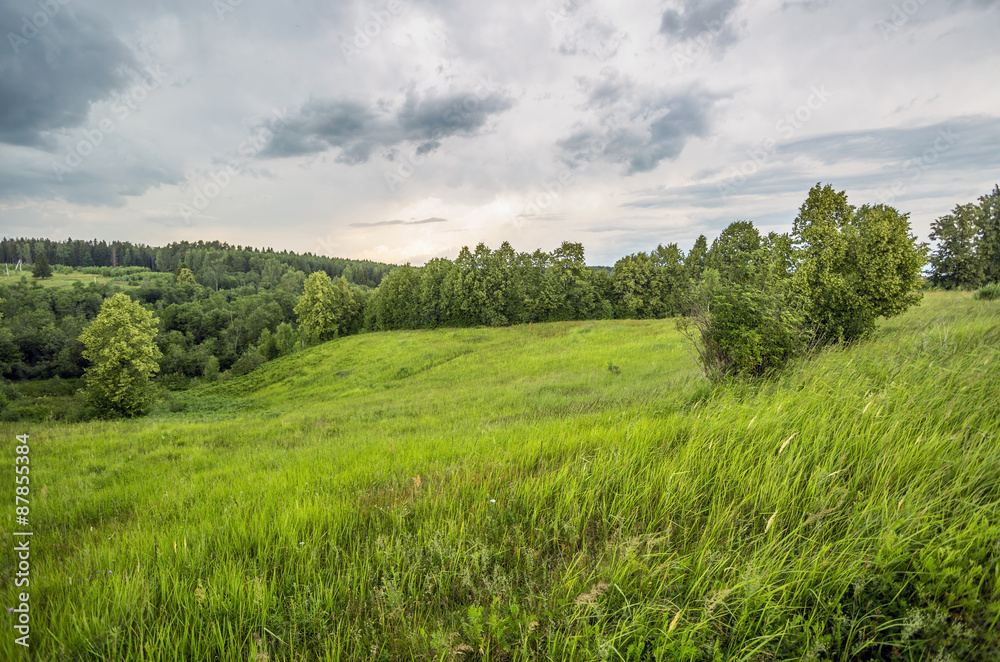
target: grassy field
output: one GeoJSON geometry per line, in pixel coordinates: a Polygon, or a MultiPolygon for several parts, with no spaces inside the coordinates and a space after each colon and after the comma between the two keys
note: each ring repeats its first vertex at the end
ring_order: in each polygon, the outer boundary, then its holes
{"type": "Polygon", "coordinates": [[[71,286],[75,281],[84,284],[97,282],[103,284],[109,283],[113,280],[97,275],[74,272],[69,274],[53,273],[51,277],[39,279],[32,276],[30,267],[17,272],[11,269],[9,273],[0,266],[0,282],[12,285],[19,281],[23,275],[29,283],[37,283],[41,286],[49,288],[71,286]]]}
{"type": "MultiPolygon", "coordinates": [[[[884,324],[876,338],[850,349],[826,349],[768,384],[709,386],[700,373],[671,320],[560,323],[506,328],[382,333],[348,337],[273,362],[242,378],[175,395],[170,413],[116,423],[0,425],[5,451],[1,480],[14,491],[14,434],[31,434],[31,652],[15,645],[13,629],[0,637],[0,659],[71,660],[860,660],[1000,660],[1000,304],[951,293],[929,293],[921,307],[884,324]]],[[[2,605],[16,606],[15,554],[7,551],[0,569],[2,605]]],[[[13,496],[1,520],[4,548],[13,550],[13,496]]]]}

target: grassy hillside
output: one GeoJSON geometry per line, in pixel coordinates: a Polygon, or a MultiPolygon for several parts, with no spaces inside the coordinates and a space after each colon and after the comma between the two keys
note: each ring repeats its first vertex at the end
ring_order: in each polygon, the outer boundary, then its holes
{"type": "MultiPolygon", "coordinates": [[[[14,483],[14,434],[31,433],[31,652],[36,660],[363,660],[542,659],[565,660],[998,659],[1000,655],[1000,305],[963,294],[931,293],[920,308],[885,324],[877,338],[851,349],[828,349],[769,384],[709,387],[671,321],[573,322],[509,328],[398,332],[347,337],[267,364],[250,375],[179,396],[168,413],[132,422],[0,426],[5,450],[1,481],[14,483]]],[[[15,605],[15,556],[7,552],[0,568],[3,605],[15,605]]],[[[0,517],[4,547],[12,550],[15,525],[11,504],[0,517]]],[[[0,640],[0,659],[22,659],[10,630],[0,640]]]]}

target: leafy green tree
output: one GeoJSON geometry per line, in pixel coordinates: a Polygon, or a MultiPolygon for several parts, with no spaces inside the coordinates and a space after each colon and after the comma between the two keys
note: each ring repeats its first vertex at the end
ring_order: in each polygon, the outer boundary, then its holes
{"type": "Polygon", "coordinates": [[[615,264],[612,273],[613,290],[618,302],[619,314],[627,318],[647,319],[663,317],[667,311],[667,304],[664,296],[666,287],[661,269],[658,269],[652,257],[642,252],[620,258],[615,264]]]}
{"type": "Polygon", "coordinates": [[[202,375],[206,382],[213,382],[218,380],[220,372],[220,367],[218,358],[213,355],[210,355],[204,365],[202,375]]]}
{"type": "Polygon", "coordinates": [[[931,283],[948,289],[977,287],[982,278],[981,264],[976,248],[976,240],[981,228],[980,216],[982,210],[974,204],[956,205],[952,213],[936,219],[931,225],[930,239],[938,242],[937,248],[930,254],[930,262],[932,266],[931,283]]]}
{"type": "Polygon", "coordinates": [[[84,330],[79,339],[85,348],[81,355],[91,363],[85,372],[87,398],[100,415],[132,417],[146,412],[154,399],[149,377],[160,369],[156,362],[162,354],[155,343],[158,320],[147,310],[120,291],[104,302],[98,315],[84,330]]]}
{"type": "Polygon", "coordinates": [[[717,270],[723,280],[734,281],[742,281],[751,277],[751,262],[754,255],[761,246],[761,238],[757,229],[748,221],[736,221],[727,226],[713,242],[711,247],[706,256],[706,266],[717,270]]]}
{"type": "Polygon", "coordinates": [[[195,274],[190,269],[183,265],[179,270],[176,279],[177,284],[196,284],[195,274]]]}
{"type": "Polygon", "coordinates": [[[300,325],[315,338],[322,341],[346,334],[360,311],[356,300],[343,276],[333,282],[325,272],[317,271],[309,275],[305,282],[304,291],[294,309],[300,325]]]}
{"type": "Polygon", "coordinates": [[[452,261],[442,258],[435,258],[426,263],[420,270],[419,295],[419,326],[423,328],[434,328],[447,323],[448,313],[448,302],[445,295],[444,284],[453,266],[452,261]]]}
{"type": "Polygon", "coordinates": [[[980,197],[979,232],[977,236],[977,252],[983,282],[990,283],[1000,282],[1000,185],[996,185],[991,193],[980,197]]]}
{"type": "Polygon", "coordinates": [[[32,272],[33,277],[39,279],[52,277],[52,270],[49,264],[48,260],[44,251],[39,251],[36,255],[35,261],[32,272]]]}
{"type": "Polygon", "coordinates": [[[413,329],[420,327],[420,275],[417,269],[408,264],[395,269],[385,277],[376,289],[365,310],[367,321],[366,326],[373,330],[413,329]]]}
{"type": "Polygon", "coordinates": [[[694,245],[683,262],[688,272],[688,278],[696,280],[700,279],[706,267],[706,261],[708,250],[707,238],[702,233],[696,240],[694,245]]]}
{"type": "Polygon", "coordinates": [[[920,296],[916,289],[920,280],[920,270],[925,261],[926,247],[909,234],[908,215],[884,205],[864,206],[859,210],[848,204],[846,194],[818,184],[811,189],[794,222],[792,237],[796,244],[798,264],[794,278],[796,291],[808,300],[807,317],[817,329],[822,340],[830,342],[855,340],[873,331],[879,318],[897,315],[919,301],[920,296]]]}

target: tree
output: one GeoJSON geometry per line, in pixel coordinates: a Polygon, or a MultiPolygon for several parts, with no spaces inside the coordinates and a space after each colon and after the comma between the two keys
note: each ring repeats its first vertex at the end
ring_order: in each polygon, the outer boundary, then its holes
{"type": "Polygon", "coordinates": [[[920,270],[925,261],[926,247],[909,234],[908,215],[884,205],[864,206],[859,210],[848,204],[846,193],[834,191],[830,185],[822,187],[818,184],[811,189],[794,222],[792,235],[796,248],[798,267],[793,278],[796,291],[808,300],[807,316],[824,342],[850,341],[860,338],[874,330],[879,317],[889,317],[900,313],[919,301],[920,296],[916,289],[920,279],[920,270]]]}
{"type": "Polygon", "coordinates": [[[982,271],[983,282],[989,283],[1000,282],[1000,186],[996,185],[991,193],[980,197],[979,232],[977,236],[977,253],[982,271]]]}
{"type": "Polygon", "coordinates": [[[195,274],[188,268],[182,265],[176,277],[177,284],[196,284],[195,274]]]}
{"type": "Polygon", "coordinates": [[[981,226],[980,219],[981,209],[974,204],[956,205],[952,213],[936,219],[931,225],[930,239],[938,242],[937,249],[929,256],[932,267],[931,283],[948,289],[977,287],[982,277],[980,260],[976,250],[976,240],[981,226]]]}
{"type": "Polygon", "coordinates": [[[33,278],[47,278],[52,276],[52,270],[48,262],[46,255],[44,251],[38,251],[32,271],[33,278]]]}
{"type": "Polygon", "coordinates": [[[724,280],[733,281],[742,281],[750,277],[751,273],[750,263],[753,255],[761,247],[761,238],[758,230],[748,221],[736,221],[727,226],[713,242],[711,247],[706,256],[706,267],[716,269],[724,280]]]}
{"type": "Polygon", "coordinates": [[[120,291],[104,301],[99,314],[83,331],[79,338],[84,347],[82,356],[90,362],[85,374],[87,399],[102,416],[137,416],[147,411],[153,400],[150,377],[160,369],[157,363],[161,353],[155,342],[158,320],[147,310],[120,291]]]}
{"type": "Polygon", "coordinates": [[[341,277],[333,282],[324,271],[317,271],[310,274],[305,282],[304,291],[294,309],[301,326],[317,339],[323,341],[342,335],[346,335],[359,314],[359,306],[345,279],[341,277]]]}
{"type": "Polygon", "coordinates": [[[695,280],[700,279],[706,267],[706,260],[708,251],[707,238],[703,235],[699,235],[694,245],[684,261],[684,264],[688,272],[688,277],[695,280]]]}

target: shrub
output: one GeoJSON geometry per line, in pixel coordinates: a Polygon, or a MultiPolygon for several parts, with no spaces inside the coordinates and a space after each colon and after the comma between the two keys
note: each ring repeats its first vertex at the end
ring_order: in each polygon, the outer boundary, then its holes
{"type": "Polygon", "coordinates": [[[729,282],[718,285],[713,292],[703,287],[691,309],[689,317],[680,319],[677,325],[694,344],[703,370],[709,379],[720,380],[732,377],[764,377],[784,367],[788,362],[806,349],[811,336],[805,321],[803,298],[793,293],[787,281],[777,281],[763,287],[753,282],[729,282]]]}
{"type": "Polygon", "coordinates": [[[987,300],[995,300],[1000,299],[1000,282],[995,282],[982,286],[974,295],[974,299],[987,300]]]}

